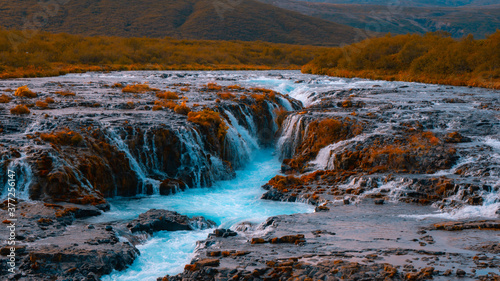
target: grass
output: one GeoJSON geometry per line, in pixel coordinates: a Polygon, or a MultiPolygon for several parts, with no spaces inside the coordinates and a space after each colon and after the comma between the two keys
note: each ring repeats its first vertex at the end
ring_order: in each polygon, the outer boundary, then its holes
{"type": "Polygon", "coordinates": [[[18,97],[32,98],[36,98],[37,96],[37,94],[29,89],[27,85],[19,87],[17,90],[16,90],[14,95],[18,97]]]}
{"type": "Polygon", "coordinates": [[[10,110],[11,114],[18,115],[23,115],[30,114],[30,111],[27,106],[23,105],[17,105],[17,106],[11,109],[10,110]]]}
{"type": "Polygon", "coordinates": [[[153,92],[160,91],[160,90],[155,88],[151,88],[148,84],[142,84],[138,83],[138,84],[127,85],[126,87],[122,88],[122,92],[125,93],[140,93],[153,92]]]}

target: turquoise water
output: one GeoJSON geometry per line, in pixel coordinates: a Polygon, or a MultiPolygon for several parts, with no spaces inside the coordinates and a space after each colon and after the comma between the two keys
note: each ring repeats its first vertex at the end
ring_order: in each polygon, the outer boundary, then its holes
{"type": "MultiPolygon", "coordinates": [[[[259,199],[265,191],[260,187],[278,173],[280,168],[280,162],[271,149],[256,150],[252,159],[243,170],[237,171],[235,179],[219,182],[211,188],[189,189],[183,192],[170,196],[159,196],[131,199],[116,199],[110,201],[112,207],[110,211],[95,219],[95,221],[108,221],[132,219],[151,208],[172,210],[190,216],[203,216],[216,222],[219,227],[228,228],[240,222],[246,221],[259,223],[271,216],[298,213],[313,212],[313,207],[306,204],[278,202],[263,200],[259,199]]],[[[162,232],[156,234],[146,243],[138,247],[141,254],[128,270],[120,272],[114,272],[110,275],[102,278],[106,281],[115,280],[154,280],[167,274],[175,274],[183,271],[184,264],[189,263],[196,245],[196,241],[205,239],[211,230],[202,231],[162,232]]]]}

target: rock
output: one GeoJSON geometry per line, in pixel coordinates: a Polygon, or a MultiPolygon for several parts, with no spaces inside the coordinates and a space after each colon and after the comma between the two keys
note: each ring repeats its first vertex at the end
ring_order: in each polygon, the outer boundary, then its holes
{"type": "Polygon", "coordinates": [[[138,219],[131,221],[127,226],[131,232],[143,231],[151,234],[158,231],[171,231],[188,230],[201,229],[215,226],[215,223],[209,220],[199,217],[190,218],[175,212],[164,210],[151,209],[145,213],[139,215],[138,219]]]}
{"type": "Polygon", "coordinates": [[[385,201],[384,199],[377,199],[373,201],[375,202],[374,203],[378,205],[383,205],[385,201]]]}
{"type": "Polygon", "coordinates": [[[113,227],[109,225],[108,224],[105,228],[106,231],[112,231],[113,229],[113,227]]]}
{"type": "Polygon", "coordinates": [[[466,272],[465,271],[461,269],[457,269],[456,271],[456,275],[460,277],[462,277],[466,275],[466,272]]]}
{"type": "Polygon", "coordinates": [[[225,238],[233,236],[237,236],[237,233],[229,229],[217,229],[212,233],[216,236],[214,237],[221,237],[225,238]]]}

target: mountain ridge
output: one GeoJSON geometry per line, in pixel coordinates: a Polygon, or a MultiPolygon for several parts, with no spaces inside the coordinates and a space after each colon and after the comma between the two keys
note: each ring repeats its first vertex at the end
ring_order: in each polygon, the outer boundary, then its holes
{"type": "Polygon", "coordinates": [[[0,0],[0,10],[2,14],[0,25],[8,29],[21,29],[28,20],[41,30],[54,33],[66,33],[90,36],[151,37],[170,37],[182,39],[233,40],[254,41],[258,40],[276,43],[334,46],[353,43],[360,31],[355,28],[308,16],[292,11],[288,11],[272,5],[252,0],[235,3],[220,0],[216,1],[202,0],[163,1],[157,0],[120,0],[64,0],[65,3],[44,9],[36,0],[12,1],[0,0]]]}

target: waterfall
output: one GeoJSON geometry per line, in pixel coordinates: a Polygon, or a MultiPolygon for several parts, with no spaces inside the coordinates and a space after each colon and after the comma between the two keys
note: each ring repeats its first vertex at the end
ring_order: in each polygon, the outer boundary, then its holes
{"type": "Polygon", "coordinates": [[[105,136],[110,140],[110,143],[114,144],[119,150],[126,154],[127,158],[128,158],[131,169],[135,172],[138,178],[141,182],[141,187],[138,191],[139,194],[146,194],[146,188],[148,184],[152,186],[153,190],[153,194],[158,195],[159,193],[159,187],[161,182],[157,180],[147,177],[141,166],[137,160],[133,156],[128,147],[122,139],[118,135],[113,129],[108,127],[107,131],[109,135],[105,136]]]}
{"type": "MultiPolygon", "coordinates": [[[[23,152],[20,157],[13,160],[8,164],[7,170],[14,171],[15,173],[16,184],[15,187],[15,198],[25,200],[29,200],[29,187],[31,184],[33,177],[33,175],[31,167],[27,161],[27,155],[23,152]]],[[[8,189],[12,187],[9,185],[7,180],[4,188],[3,197],[6,198],[8,194],[8,189]]]]}
{"type": "Polygon", "coordinates": [[[303,116],[295,114],[289,116],[284,120],[282,133],[280,138],[279,138],[277,147],[281,159],[288,158],[292,157],[296,149],[301,143],[302,139],[301,129],[303,125],[303,116]]]}

